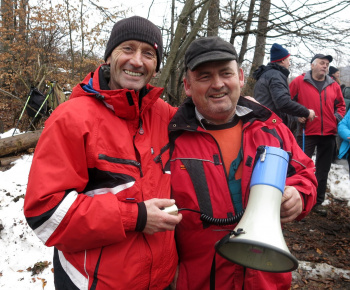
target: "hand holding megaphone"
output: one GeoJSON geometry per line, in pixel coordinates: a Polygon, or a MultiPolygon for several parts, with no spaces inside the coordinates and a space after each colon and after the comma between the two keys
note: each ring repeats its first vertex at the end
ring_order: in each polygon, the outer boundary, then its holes
{"type": "Polygon", "coordinates": [[[285,223],[293,221],[298,216],[301,214],[303,205],[300,193],[298,191],[295,187],[291,186],[285,186],[284,191],[281,202],[281,208],[280,213],[281,219],[281,223],[285,223]]]}

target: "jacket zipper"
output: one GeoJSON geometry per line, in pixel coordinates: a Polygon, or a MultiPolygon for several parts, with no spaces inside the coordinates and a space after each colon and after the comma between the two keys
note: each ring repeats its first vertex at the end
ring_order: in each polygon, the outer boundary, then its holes
{"type": "Polygon", "coordinates": [[[320,94],[320,105],[321,121],[321,135],[323,135],[323,111],[322,107],[323,109],[322,102],[322,92],[318,93],[320,94]]]}
{"type": "Polygon", "coordinates": [[[141,177],[143,177],[143,173],[142,171],[140,162],[133,160],[117,158],[108,156],[104,154],[99,154],[98,157],[98,159],[107,161],[112,163],[130,165],[136,167],[140,170],[141,177]]]}
{"type": "MultiPolygon", "coordinates": [[[[160,152],[161,153],[154,158],[155,163],[160,163],[161,165],[162,171],[165,175],[165,170],[162,160],[162,154],[170,148],[170,143],[167,144],[163,147],[161,148],[160,152]]],[[[152,149],[153,151],[153,148],[152,149]]]]}

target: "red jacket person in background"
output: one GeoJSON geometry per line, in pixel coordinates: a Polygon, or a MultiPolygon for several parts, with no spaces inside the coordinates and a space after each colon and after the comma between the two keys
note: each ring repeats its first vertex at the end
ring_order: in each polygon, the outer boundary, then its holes
{"type": "MultiPolygon", "coordinates": [[[[178,207],[202,212],[215,218],[226,218],[234,216],[247,206],[250,181],[257,149],[262,145],[277,147],[289,152],[291,156],[280,212],[282,223],[304,218],[315,204],[317,183],[314,173],[314,165],[311,159],[304,154],[290,131],[276,114],[260,104],[239,96],[244,82],[244,73],[237,63],[237,55],[233,45],[217,37],[198,38],[191,44],[185,54],[186,75],[184,83],[187,98],[176,113],[169,126],[171,155],[169,165],[171,172],[172,195],[178,207]]],[[[237,225],[215,226],[201,221],[197,212],[184,211],[182,220],[175,229],[179,260],[179,268],[175,288],[183,290],[201,290],[210,288],[210,273],[215,250],[214,245],[237,225]]],[[[271,273],[254,270],[240,266],[216,255],[216,289],[291,289],[291,273],[271,273]]]]}
{"type": "Polygon", "coordinates": [[[178,264],[173,231],[181,219],[181,215],[173,216],[160,210],[175,203],[170,198],[170,176],[162,167],[169,158],[168,141],[168,124],[176,110],[160,99],[162,89],[147,84],[159,69],[162,56],[162,36],[160,30],[148,20],[136,16],[118,21],[114,26],[105,53],[105,63],[85,78],[83,82],[74,88],[71,99],[58,107],[49,118],[36,148],[30,173],[24,207],[27,221],[39,238],[48,246],[54,246],[54,272],[56,289],[165,289],[171,282],[178,264]]]}
{"type": "Polygon", "coordinates": [[[324,216],[327,215],[327,210],[321,206],[325,198],[328,175],[331,165],[336,144],[335,138],[337,131],[337,124],[341,121],[345,114],[345,104],[339,84],[332,79],[328,74],[327,76],[329,64],[333,59],[331,55],[316,54],[311,61],[311,70],[306,73],[299,76],[290,83],[291,98],[306,107],[314,110],[317,117],[310,123],[304,118],[298,118],[299,122],[304,124],[304,139],[299,129],[297,140],[301,148],[304,148],[306,154],[311,158],[316,148],[316,176],[318,181],[317,196],[317,202],[313,210],[317,213],[324,216]]]}

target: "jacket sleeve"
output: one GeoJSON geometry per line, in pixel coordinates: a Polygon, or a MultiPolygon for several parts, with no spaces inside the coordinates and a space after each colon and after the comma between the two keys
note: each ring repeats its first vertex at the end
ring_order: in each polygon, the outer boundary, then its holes
{"type": "MultiPolygon", "coordinates": [[[[303,202],[303,210],[301,214],[297,217],[297,220],[300,220],[306,216],[311,210],[316,203],[317,193],[317,180],[315,174],[315,167],[314,163],[302,150],[297,143],[292,133],[288,129],[288,147],[290,147],[286,150],[291,152],[289,165],[288,174],[286,181],[286,186],[294,186],[299,192],[302,196],[303,202]]],[[[284,144],[286,141],[284,139],[284,144]]]]}
{"type": "Polygon", "coordinates": [[[282,79],[277,76],[273,76],[270,81],[269,89],[274,103],[277,109],[284,113],[295,116],[300,117],[309,117],[309,110],[302,105],[296,102],[292,101],[288,85],[284,84],[282,79]]]}
{"type": "Polygon", "coordinates": [[[138,207],[136,203],[119,201],[115,194],[109,192],[92,197],[82,193],[86,186],[89,178],[88,171],[89,153],[86,149],[89,131],[82,122],[75,121],[74,113],[62,113],[61,107],[67,103],[64,103],[54,111],[47,122],[36,148],[29,176],[24,205],[24,213],[28,223],[46,246],[54,246],[63,251],[74,252],[103,246],[122,241],[126,238],[126,232],[135,230],[138,212],[138,207]]]}
{"type": "Polygon", "coordinates": [[[339,135],[342,139],[350,142],[350,140],[346,138],[350,137],[350,109],[345,116],[340,122],[338,125],[338,133],[339,135]]]}
{"type": "Polygon", "coordinates": [[[335,110],[335,116],[337,120],[338,124],[340,122],[345,115],[346,109],[345,101],[344,100],[341,90],[340,86],[337,83],[336,85],[336,91],[335,110]]]}
{"type": "Polygon", "coordinates": [[[290,92],[290,96],[292,100],[297,102],[298,100],[298,79],[294,79],[289,85],[290,92]]]}

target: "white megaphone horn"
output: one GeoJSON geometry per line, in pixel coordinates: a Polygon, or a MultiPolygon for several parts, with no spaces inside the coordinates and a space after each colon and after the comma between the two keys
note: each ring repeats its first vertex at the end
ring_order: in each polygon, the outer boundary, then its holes
{"type": "Polygon", "coordinates": [[[250,268],[263,271],[281,273],[295,270],[298,266],[298,261],[289,251],[284,239],[282,232],[280,220],[280,212],[281,200],[284,190],[289,158],[289,154],[280,148],[263,146],[258,151],[262,151],[253,170],[250,186],[250,194],[246,210],[241,220],[232,232],[216,243],[215,248],[219,255],[234,263],[250,268]]]}

